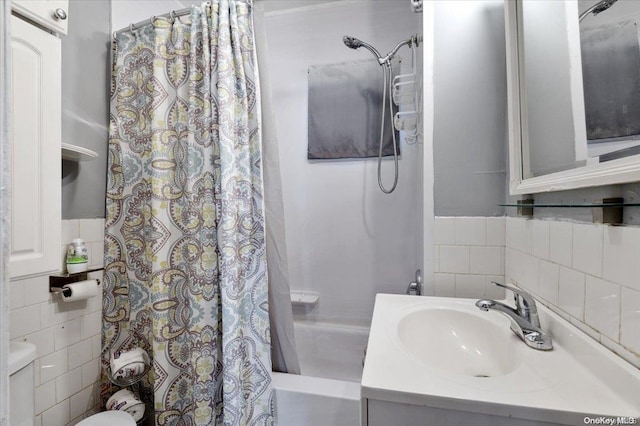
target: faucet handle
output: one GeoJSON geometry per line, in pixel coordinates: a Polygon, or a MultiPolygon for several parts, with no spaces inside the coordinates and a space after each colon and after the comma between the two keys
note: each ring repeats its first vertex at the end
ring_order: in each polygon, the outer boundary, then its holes
{"type": "Polygon", "coordinates": [[[500,287],[502,287],[513,292],[516,306],[516,309],[520,311],[522,315],[536,327],[540,327],[536,304],[534,297],[528,292],[522,289],[493,281],[492,283],[500,287]]]}

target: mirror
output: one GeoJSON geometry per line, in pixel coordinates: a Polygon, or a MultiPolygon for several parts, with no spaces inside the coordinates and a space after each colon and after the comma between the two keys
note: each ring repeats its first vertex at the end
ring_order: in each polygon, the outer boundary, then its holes
{"type": "Polygon", "coordinates": [[[640,180],[640,30],[640,2],[632,0],[505,0],[509,112],[510,190],[512,194],[520,194],[570,189],[640,180]]]}

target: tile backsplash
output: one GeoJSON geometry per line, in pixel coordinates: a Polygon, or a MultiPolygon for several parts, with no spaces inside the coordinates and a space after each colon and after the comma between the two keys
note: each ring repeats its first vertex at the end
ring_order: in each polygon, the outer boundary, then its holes
{"type": "Polygon", "coordinates": [[[496,294],[496,288],[488,283],[493,279],[515,283],[533,293],[539,301],[630,363],[640,369],[640,228],[636,227],[515,218],[455,217],[438,217],[435,221],[435,296],[504,298],[504,293],[496,294]]]}
{"type": "MultiPolygon", "coordinates": [[[[29,341],[37,346],[36,371],[36,426],[62,426],[75,424],[90,414],[98,411],[101,338],[101,317],[102,301],[100,296],[83,301],[65,303],[59,300],[59,296],[48,292],[48,275],[10,281],[10,339],[16,341],[29,341]]],[[[87,244],[90,268],[103,267],[104,219],[62,220],[61,270],[64,270],[64,257],[67,245],[75,238],[83,238],[87,244]]],[[[102,272],[94,272],[88,277],[102,279],[102,272]]]]}
{"type": "Polygon", "coordinates": [[[504,275],[505,218],[465,217],[437,217],[435,221],[434,252],[434,291],[436,296],[453,297],[465,297],[472,298],[477,297],[504,298],[504,290],[492,284],[492,281],[504,283],[504,275]]]}
{"type": "Polygon", "coordinates": [[[640,228],[636,227],[511,218],[506,218],[505,277],[533,293],[540,301],[611,350],[640,369],[640,256],[640,228]]]}

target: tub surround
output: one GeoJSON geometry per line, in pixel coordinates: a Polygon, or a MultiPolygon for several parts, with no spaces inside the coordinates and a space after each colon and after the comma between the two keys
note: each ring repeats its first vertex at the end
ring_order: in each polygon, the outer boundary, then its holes
{"type": "MultiPolygon", "coordinates": [[[[37,346],[35,399],[36,403],[36,426],[54,426],[71,425],[98,411],[99,395],[99,359],[101,348],[101,316],[102,300],[100,296],[83,301],[65,303],[59,300],[59,296],[49,292],[49,276],[38,276],[11,282],[9,286],[10,304],[10,337],[12,341],[29,341],[37,346]]],[[[83,238],[87,244],[90,268],[102,267],[104,219],[62,220],[62,242],[59,268],[64,269],[64,256],[67,244],[74,238],[83,238]]],[[[102,279],[102,272],[92,273],[88,277],[102,279]]]]}
{"type": "Polygon", "coordinates": [[[409,296],[381,294],[377,296],[362,383],[362,397],[368,399],[370,425],[380,424],[375,409],[379,404],[387,404],[387,411],[394,409],[394,403],[400,403],[395,408],[397,424],[405,424],[404,411],[407,405],[421,406],[425,417],[431,416],[433,408],[440,417],[439,424],[457,424],[471,413],[475,413],[474,424],[540,424],[534,422],[546,422],[554,424],[579,424],[588,415],[628,416],[635,417],[640,416],[640,372],[595,342],[568,322],[545,307],[538,305],[542,327],[554,335],[554,351],[537,351],[529,348],[509,331],[509,322],[507,318],[494,312],[482,312],[474,306],[475,299],[427,297],[419,298],[409,296]],[[406,321],[411,315],[444,310],[459,315],[478,318],[467,325],[476,327],[479,322],[485,322],[494,339],[502,339],[510,354],[501,361],[497,353],[492,356],[491,351],[466,354],[468,358],[490,358],[488,365],[510,363],[504,371],[481,377],[472,372],[437,369],[415,351],[436,351],[433,355],[442,357],[441,351],[464,351],[479,342],[470,342],[478,335],[461,333],[452,346],[437,338],[429,339],[429,343],[417,349],[408,348],[402,341],[403,328],[410,324],[406,321]]]}

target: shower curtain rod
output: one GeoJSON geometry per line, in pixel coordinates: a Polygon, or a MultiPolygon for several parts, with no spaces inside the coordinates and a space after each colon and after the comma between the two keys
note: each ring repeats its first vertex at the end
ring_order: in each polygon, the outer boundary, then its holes
{"type": "Polygon", "coordinates": [[[154,19],[161,17],[174,20],[179,17],[188,15],[191,11],[190,7],[175,11],[174,9],[167,13],[159,15],[153,16],[150,18],[128,26],[118,30],[113,34],[114,38],[119,34],[127,32],[132,32],[143,27],[152,23],[154,19]]]}
{"type": "MultiPolygon", "coordinates": [[[[167,18],[173,20],[182,16],[190,15],[191,10],[191,6],[183,9],[177,10],[172,10],[167,13],[153,16],[150,18],[128,26],[114,32],[112,37],[115,39],[117,35],[123,33],[128,32],[132,32],[143,27],[152,23],[154,19],[159,18],[167,18]]],[[[247,2],[251,4],[251,0],[244,0],[247,2]]],[[[210,4],[210,2],[208,1],[205,3],[210,4]]]]}

